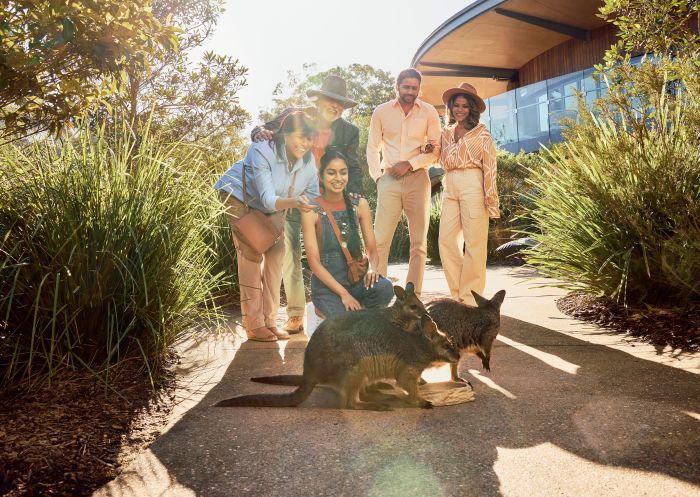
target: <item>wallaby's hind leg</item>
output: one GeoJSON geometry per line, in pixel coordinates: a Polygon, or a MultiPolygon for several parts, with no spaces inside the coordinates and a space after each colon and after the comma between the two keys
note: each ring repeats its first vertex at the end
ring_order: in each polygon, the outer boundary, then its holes
{"type": "Polygon", "coordinates": [[[451,373],[452,381],[457,382],[466,383],[473,391],[473,386],[470,381],[466,379],[459,376],[458,369],[458,363],[453,363],[449,366],[451,366],[451,373]]]}
{"type": "Polygon", "coordinates": [[[397,384],[407,392],[408,396],[406,400],[412,406],[424,408],[432,408],[434,404],[420,397],[418,393],[418,384],[421,372],[414,369],[406,369],[399,374],[397,378],[397,384]]]}
{"type": "Polygon", "coordinates": [[[380,402],[372,401],[357,403],[358,399],[361,396],[360,392],[364,390],[367,384],[367,379],[366,375],[358,373],[349,373],[344,383],[343,389],[342,389],[345,396],[345,409],[352,409],[370,410],[381,411],[387,411],[391,410],[391,407],[380,402]]]}
{"type": "Polygon", "coordinates": [[[389,392],[394,391],[394,386],[386,382],[377,382],[370,385],[366,385],[359,391],[359,400],[363,402],[372,403],[381,403],[395,401],[397,396],[389,392]]]}

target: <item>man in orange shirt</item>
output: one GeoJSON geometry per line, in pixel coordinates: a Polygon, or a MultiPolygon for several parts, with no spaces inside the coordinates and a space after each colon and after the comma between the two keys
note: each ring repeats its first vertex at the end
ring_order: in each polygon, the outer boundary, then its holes
{"type": "Polygon", "coordinates": [[[378,272],[383,275],[387,274],[389,252],[394,233],[402,212],[406,214],[408,220],[410,241],[410,255],[407,282],[414,283],[417,295],[421,293],[424,268],[427,257],[427,236],[429,221],[431,185],[427,169],[439,158],[441,130],[439,116],[434,107],[418,98],[422,76],[416,69],[406,69],[399,73],[396,83],[397,98],[378,106],[372,115],[366,153],[370,176],[377,182],[377,209],[374,227],[379,258],[378,272]]]}

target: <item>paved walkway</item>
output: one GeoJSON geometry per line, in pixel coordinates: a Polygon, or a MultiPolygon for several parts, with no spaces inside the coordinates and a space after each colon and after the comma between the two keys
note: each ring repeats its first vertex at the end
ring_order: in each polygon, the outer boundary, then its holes
{"type": "MultiPolygon", "coordinates": [[[[211,408],[216,401],[239,394],[281,389],[247,381],[250,376],[300,371],[305,338],[270,344],[243,342],[241,331],[218,338],[208,337],[184,346],[179,401],[168,430],[119,478],[94,494],[100,496],[311,496],[565,496],[700,496],[700,355],[685,355],[655,348],[567,318],[556,309],[555,299],[566,292],[538,286],[543,280],[520,268],[497,268],[488,270],[486,296],[506,288],[501,334],[492,354],[490,374],[480,370],[480,360],[471,356],[460,367],[473,375],[476,399],[470,403],[428,410],[400,409],[390,412],[361,412],[319,408],[314,396],[300,408],[211,408]]],[[[427,267],[425,297],[447,293],[440,268],[427,267]]],[[[405,277],[405,264],[391,267],[391,276],[405,277]]]]}

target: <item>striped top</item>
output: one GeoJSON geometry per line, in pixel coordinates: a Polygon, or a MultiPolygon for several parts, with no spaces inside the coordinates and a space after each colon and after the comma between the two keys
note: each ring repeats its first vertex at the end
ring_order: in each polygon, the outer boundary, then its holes
{"type": "Polygon", "coordinates": [[[491,218],[500,217],[497,184],[496,178],[497,174],[496,148],[490,133],[484,124],[480,123],[466,133],[459,141],[455,142],[454,135],[456,124],[444,127],[441,137],[441,150],[439,162],[447,172],[458,169],[475,168],[482,168],[485,203],[491,218]]]}

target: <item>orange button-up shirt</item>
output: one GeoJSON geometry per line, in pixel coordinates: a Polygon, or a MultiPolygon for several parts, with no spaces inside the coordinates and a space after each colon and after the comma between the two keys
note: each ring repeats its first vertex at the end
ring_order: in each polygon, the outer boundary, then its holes
{"type": "Polygon", "coordinates": [[[483,123],[479,123],[472,129],[466,132],[459,141],[455,141],[455,129],[457,124],[446,126],[442,132],[441,143],[440,163],[446,172],[459,169],[474,168],[480,168],[483,173],[483,185],[485,202],[490,217],[495,218],[500,217],[497,184],[497,170],[496,147],[489,131],[483,123]]]}
{"type": "Polygon", "coordinates": [[[440,154],[440,141],[441,129],[439,116],[435,108],[426,102],[416,99],[413,108],[405,115],[397,98],[377,106],[373,114],[371,120],[366,152],[369,172],[370,176],[376,181],[381,175],[385,164],[392,166],[401,161],[409,161],[413,170],[428,168],[430,164],[436,162],[440,154]],[[421,147],[430,142],[435,147],[432,153],[421,153],[421,147]]]}

